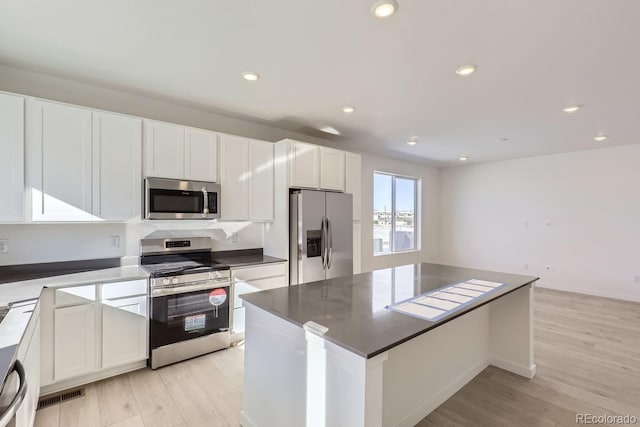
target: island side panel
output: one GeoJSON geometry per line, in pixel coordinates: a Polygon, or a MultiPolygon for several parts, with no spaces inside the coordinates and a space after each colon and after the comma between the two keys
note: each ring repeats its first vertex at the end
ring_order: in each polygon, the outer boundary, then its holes
{"type": "Polygon", "coordinates": [[[498,367],[528,378],[533,378],[537,369],[534,362],[533,303],[533,285],[530,284],[502,297],[491,303],[490,328],[491,333],[490,340],[491,364],[498,367]]]}
{"type": "Polygon", "coordinates": [[[448,399],[489,365],[489,306],[487,305],[457,318],[437,328],[416,337],[388,351],[388,360],[384,363],[383,400],[383,426],[413,426],[448,399]]]}
{"type": "Polygon", "coordinates": [[[299,427],[305,425],[306,409],[306,341],[303,329],[244,301],[245,310],[245,337],[242,423],[243,427],[268,427],[272,426],[287,427],[299,427]]]}

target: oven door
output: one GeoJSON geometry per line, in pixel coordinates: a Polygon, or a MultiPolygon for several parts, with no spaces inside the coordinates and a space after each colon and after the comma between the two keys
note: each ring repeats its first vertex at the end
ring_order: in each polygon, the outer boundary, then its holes
{"type": "Polygon", "coordinates": [[[145,219],[212,219],[219,218],[219,202],[220,186],[216,183],[177,180],[158,178],[145,178],[145,219]]]}
{"type": "Polygon", "coordinates": [[[153,349],[191,339],[205,336],[220,332],[228,332],[230,325],[230,286],[223,286],[204,290],[160,296],[150,297],[150,347],[153,349]]]}

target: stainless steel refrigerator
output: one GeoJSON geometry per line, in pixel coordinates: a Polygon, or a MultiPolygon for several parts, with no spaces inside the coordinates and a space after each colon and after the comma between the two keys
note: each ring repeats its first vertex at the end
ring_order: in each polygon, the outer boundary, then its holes
{"type": "Polygon", "coordinates": [[[290,196],[290,284],[294,285],[353,274],[353,254],[352,195],[340,193],[310,190],[295,190],[290,196]]]}

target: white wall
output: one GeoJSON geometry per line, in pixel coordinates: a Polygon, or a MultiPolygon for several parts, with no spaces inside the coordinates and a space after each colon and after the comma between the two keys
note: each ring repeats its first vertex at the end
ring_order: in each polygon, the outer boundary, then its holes
{"type": "Polygon", "coordinates": [[[362,272],[406,264],[435,261],[439,245],[439,214],[440,210],[439,197],[439,170],[420,164],[364,153],[362,157],[362,223],[362,272]],[[421,251],[373,256],[373,171],[379,171],[421,178],[421,208],[420,212],[421,232],[421,251]]]}
{"type": "Polygon", "coordinates": [[[640,301],[640,276],[640,252],[637,245],[640,239],[640,144],[446,169],[441,171],[441,228],[439,261],[449,264],[540,276],[540,286],[624,299],[640,301]],[[552,272],[546,272],[546,265],[554,266],[552,272]]]}

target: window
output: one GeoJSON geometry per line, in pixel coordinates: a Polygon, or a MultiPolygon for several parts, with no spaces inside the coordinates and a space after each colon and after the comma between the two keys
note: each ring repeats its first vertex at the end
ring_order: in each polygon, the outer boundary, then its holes
{"type": "Polygon", "coordinates": [[[417,210],[419,179],[380,172],[374,172],[373,182],[374,200],[373,213],[374,255],[414,250],[418,249],[416,237],[419,229],[417,210]]]}

